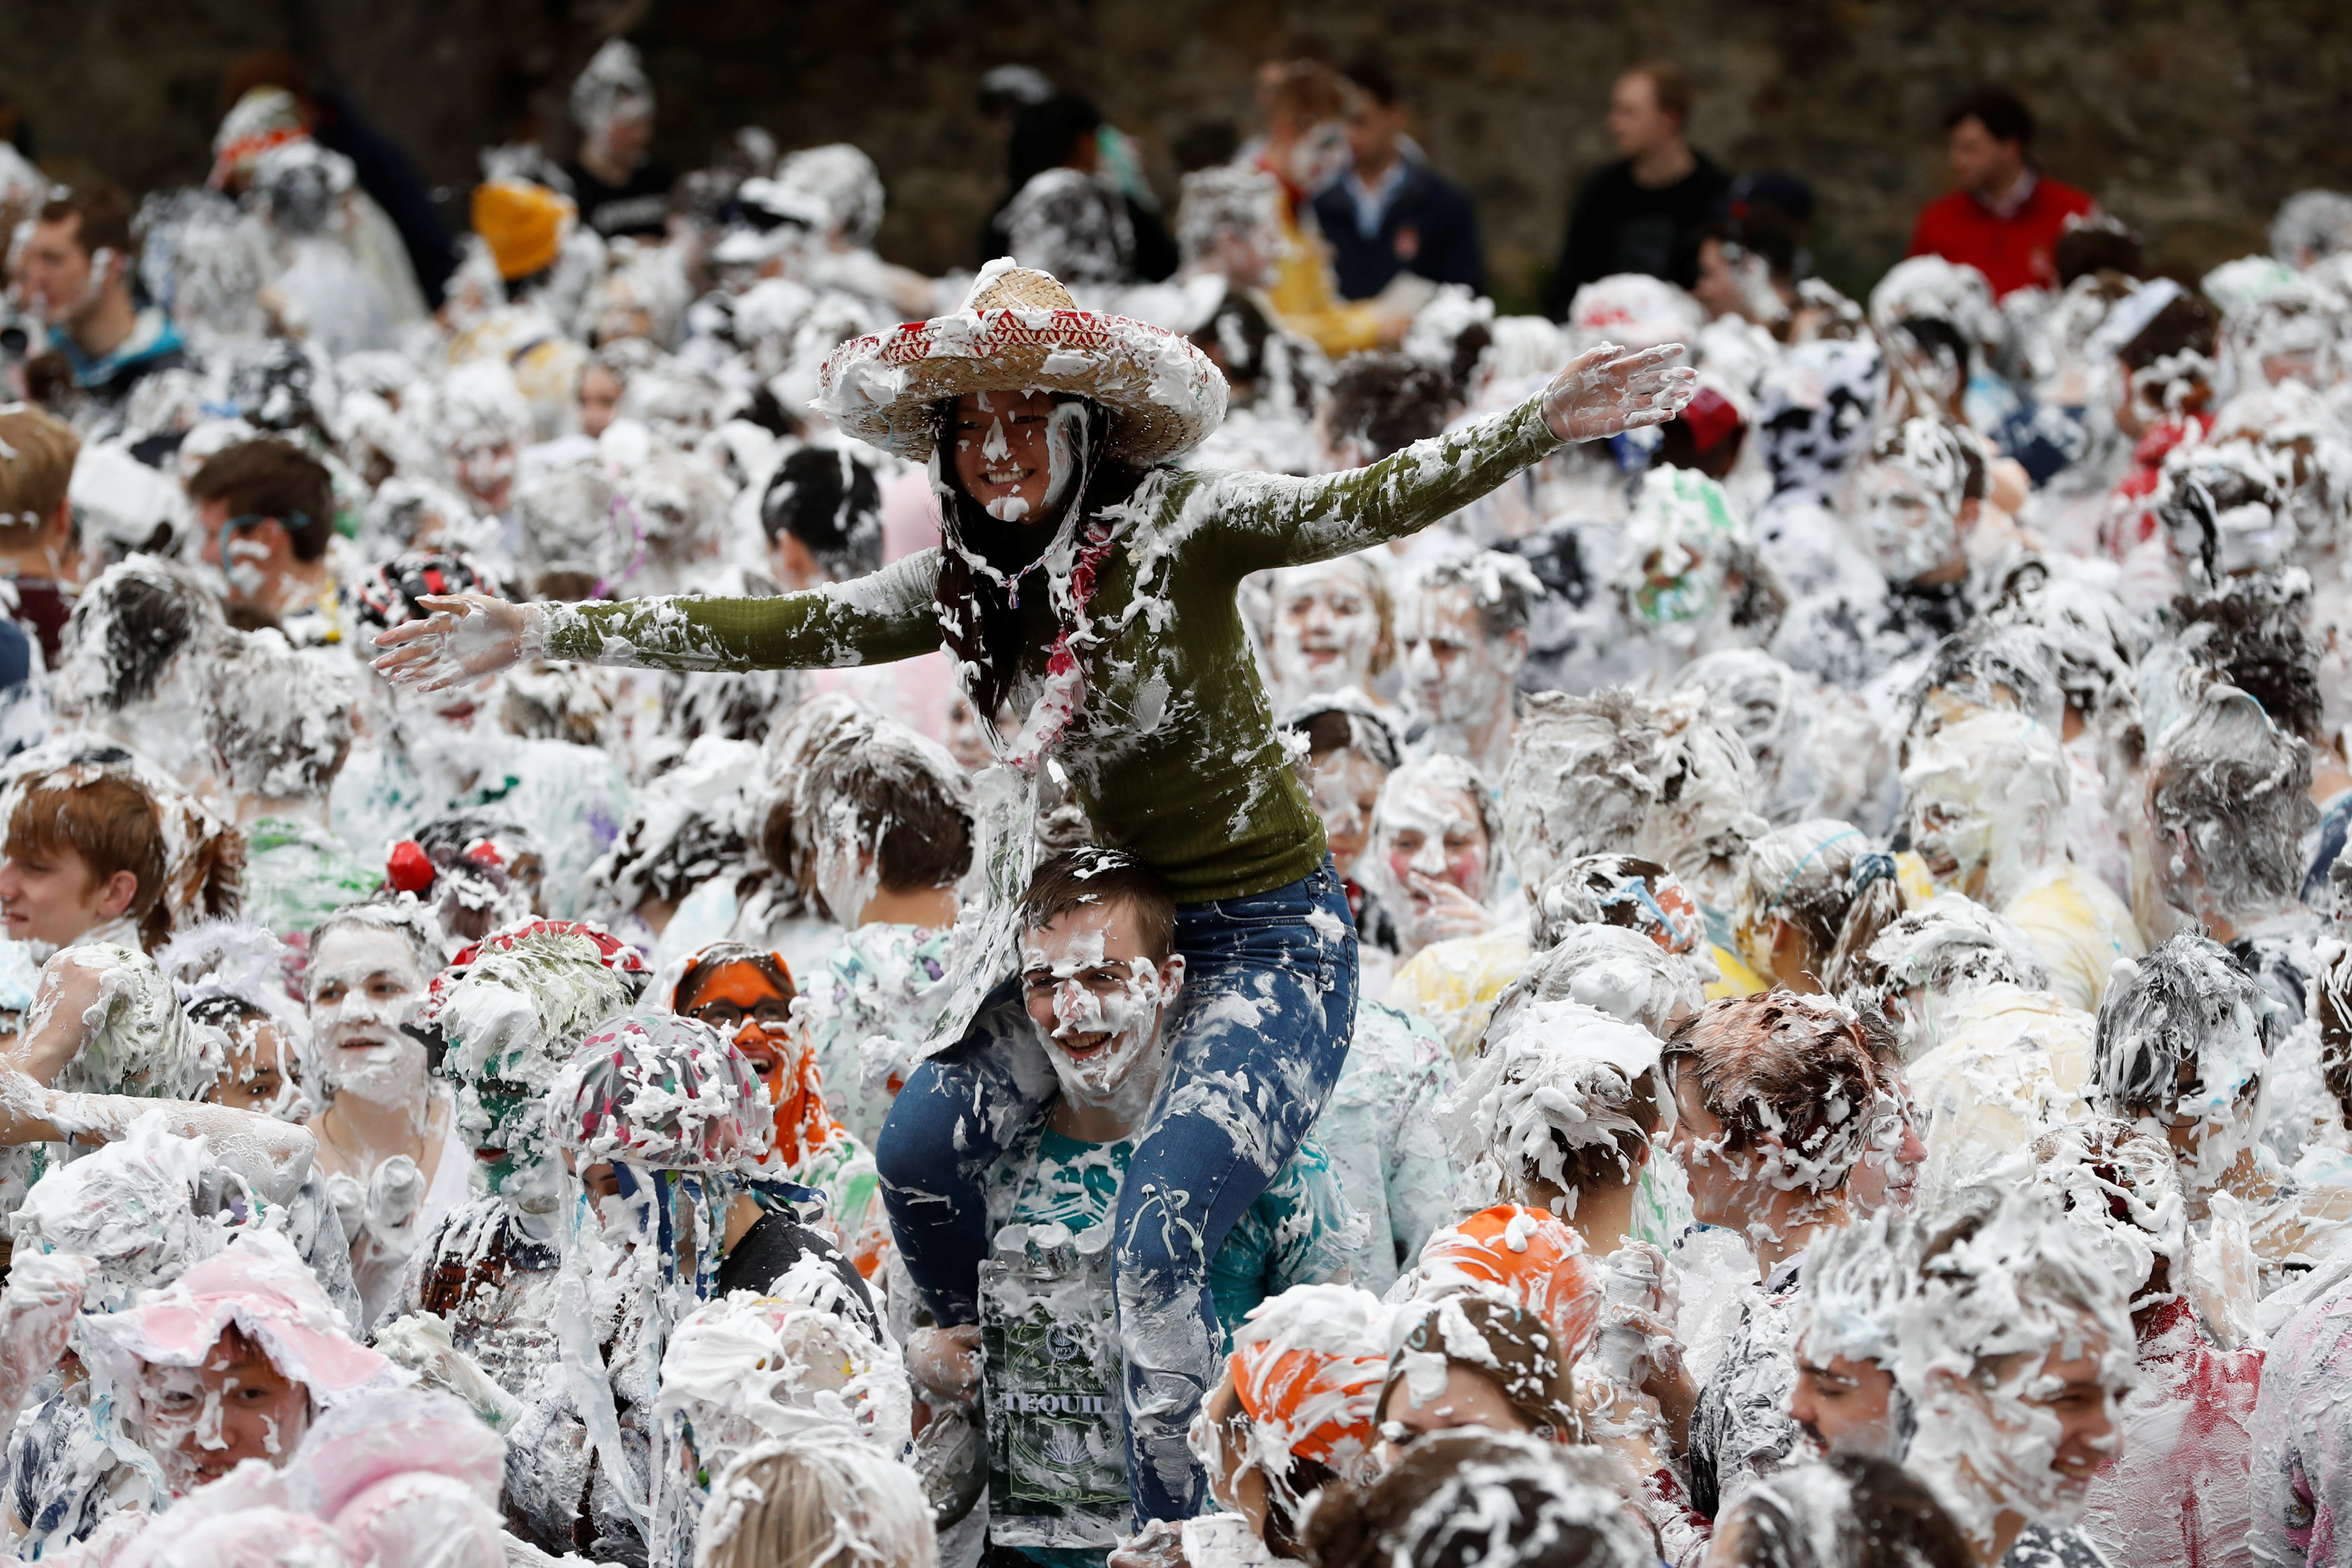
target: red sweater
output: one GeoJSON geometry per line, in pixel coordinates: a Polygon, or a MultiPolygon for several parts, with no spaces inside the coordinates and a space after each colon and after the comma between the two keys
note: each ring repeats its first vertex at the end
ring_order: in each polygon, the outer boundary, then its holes
{"type": "Polygon", "coordinates": [[[2022,203],[2006,215],[1997,213],[1975,192],[1956,189],[1925,206],[1916,224],[1907,256],[1937,255],[1954,263],[1973,266],[1986,276],[1997,298],[2029,286],[2055,287],[2054,246],[2069,216],[2095,213],[2097,204],[2087,193],[2038,174],[2034,185],[2022,203]]]}

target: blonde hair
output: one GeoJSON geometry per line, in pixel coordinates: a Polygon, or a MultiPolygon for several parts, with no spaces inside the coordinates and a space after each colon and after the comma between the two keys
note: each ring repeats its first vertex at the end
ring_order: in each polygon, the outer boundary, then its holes
{"type": "Polygon", "coordinates": [[[761,1443],[733,1461],[712,1485],[701,1521],[695,1568],[938,1568],[938,1552],[929,1507],[914,1471],[860,1442],[815,1435],[761,1443]]]}
{"type": "Polygon", "coordinates": [[[0,544],[16,545],[27,541],[67,499],[68,485],[80,450],[80,439],[68,424],[41,410],[23,404],[0,410],[0,544]]]}

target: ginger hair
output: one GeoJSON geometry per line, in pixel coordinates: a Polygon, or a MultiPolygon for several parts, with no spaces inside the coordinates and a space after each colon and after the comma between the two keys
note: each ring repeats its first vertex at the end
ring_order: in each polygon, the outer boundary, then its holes
{"type": "Polygon", "coordinates": [[[1694,1074],[1706,1109],[1722,1123],[1727,1152],[1776,1147],[1817,1167],[1808,1185],[1822,1192],[1839,1189],[1865,1149],[1882,1089],[1879,1071],[1859,1019],[1838,1005],[1777,989],[1751,998],[1717,999],[1677,1026],[1664,1048],[1664,1060],[1672,1082],[1686,1066],[1694,1074]]]}
{"type": "Polygon", "coordinates": [[[94,884],[105,883],[119,872],[131,872],[138,884],[125,915],[138,925],[144,939],[159,914],[163,924],[147,945],[153,946],[169,933],[169,914],[161,907],[168,868],[161,811],[153,795],[132,777],[110,771],[78,779],[68,775],[54,775],[26,789],[9,816],[4,852],[8,857],[51,856],[68,850],[85,862],[94,884]]]}

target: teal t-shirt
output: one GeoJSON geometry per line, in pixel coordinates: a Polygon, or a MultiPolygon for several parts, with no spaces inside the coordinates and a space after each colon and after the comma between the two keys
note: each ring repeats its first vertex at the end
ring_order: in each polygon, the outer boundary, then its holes
{"type": "MultiPolygon", "coordinates": [[[[1252,1306],[1297,1284],[1327,1282],[1358,1268],[1368,1227],[1348,1203],[1324,1150],[1309,1138],[1236,1223],[1210,1265],[1210,1286],[1214,1307],[1228,1339],[1252,1306]]],[[[1054,1132],[1040,1116],[1015,1136],[997,1165],[989,1204],[992,1233],[1006,1225],[1058,1223],[1076,1232],[1109,1220],[1132,1153],[1132,1142],[1087,1143],[1054,1132]]]]}

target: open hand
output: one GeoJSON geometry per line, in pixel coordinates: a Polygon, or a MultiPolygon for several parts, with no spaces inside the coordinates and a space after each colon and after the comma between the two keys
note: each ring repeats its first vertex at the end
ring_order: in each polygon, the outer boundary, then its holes
{"type": "Polygon", "coordinates": [[[1495,924],[1494,915],[1486,906],[1453,883],[1418,873],[1409,873],[1406,880],[1415,908],[1411,919],[1412,938],[1422,946],[1439,941],[1482,935],[1495,924]]]}
{"type": "Polygon", "coordinates": [[[433,612],[429,616],[385,630],[375,638],[377,645],[389,651],[374,661],[374,668],[396,685],[415,685],[431,692],[491,674],[510,666],[525,655],[533,631],[531,608],[484,594],[471,592],[456,595],[422,597],[418,602],[433,612]]]}
{"type": "Polygon", "coordinates": [[[1553,380],[1543,397],[1542,411],[1547,426],[1563,442],[1605,439],[1629,429],[1662,423],[1675,416],[1695,393],[1696,371],[1675,363],[1685,352],[1682,344],[1670,344],[1629,353],[1617,345],[1602,343],[1574,358],[1553,380]]]}

